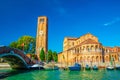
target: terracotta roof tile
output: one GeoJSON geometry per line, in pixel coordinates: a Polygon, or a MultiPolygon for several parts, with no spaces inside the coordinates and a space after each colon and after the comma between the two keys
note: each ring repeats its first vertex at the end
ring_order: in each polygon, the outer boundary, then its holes
{"type": "Polygon", "coordinates": [[[94,41],[96,40],[88,39],[86,40],[81,43],[77,45],[72,47],[73,48],[67,49],[69,50],[74,48],[78,46],[80,46],[86,44],[99,44],[101,43],[94,41]]]}
{"type": "Polygon", "coordinates": [[[99,44],[99,42],[95,42],[97,41],[90,39],[88,39],[84,41],[80,44],[99,44]]]}

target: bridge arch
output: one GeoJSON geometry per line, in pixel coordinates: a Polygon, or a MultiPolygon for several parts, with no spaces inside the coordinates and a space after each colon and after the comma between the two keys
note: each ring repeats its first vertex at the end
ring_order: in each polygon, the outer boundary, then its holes
{"type": "Polygon", "coordinates": [[[33,63],[31,60],[32,59],[30,59],[25,55],[23,51],[16,49],[4,46],[2,47],[0,47],[0,58],[2,58],[8,62],[8,64],[12,67],[10,68],[17,69],[29,69],[29,66],[34,64],[33,63]]]}

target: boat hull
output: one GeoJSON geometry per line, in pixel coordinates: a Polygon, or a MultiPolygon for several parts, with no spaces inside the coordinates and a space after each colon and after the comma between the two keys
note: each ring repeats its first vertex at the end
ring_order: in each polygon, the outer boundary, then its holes
{"type": "Polygon", "coordinates": [[[90,67],[87,67],[84,69],[89,70],[90,70],[90,67]]]}
{"type": "Polygon", "coordinates": [[[118,70],[120,70],[120,66],[115,68],[118,70]]]}
{"type": "Polygon", "coordinates": [[[74,71],[80,71],[82,69],[79,67],[69,67],[69,70],[74,71]]]}
{"type": "Polygon", "coordinates": [[[31,66],[30,65],[29,69],[34,70],[40,70],[44,69],[42,65],[37,64],[35,64],[31,66]]]}
{"type": "Polygon", "coordinates": [[[90,69],[89,65],[86,65],[85,69],[87,70],[91,70],[90,69]]]}
{"type": "Polygon", "coordinates": [[[42,67],[30,67],[30,70],[41,70],[45,68],[42,67]]]}
{"type": "Polygon", "coordinates": [[[93,66],[93,70],[98,70],[98,66],[94,65],[96,66],[93,66]]]}
{"type": "Polygon", "coordinates": [[[105,69],[110,70],[114,70],[114,67],[108,67],[105,69]]]}
{"type": "Polygon", "coordinates": [[[93,70],[98,70],[98,68],[93,68],[93,70]]]}
{"type": "Polygon", "coordinates": [[[72,66],[68,67],[70,71],[80,71],[81,69],[81,65],[77,63],[75,63],[74,66],[72,66]]]}

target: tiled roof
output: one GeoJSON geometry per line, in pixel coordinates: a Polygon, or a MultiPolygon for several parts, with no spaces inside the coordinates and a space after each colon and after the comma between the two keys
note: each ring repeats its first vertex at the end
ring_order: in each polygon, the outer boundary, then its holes
{"type": "Polygon", "coordinates": [[[79,44],[99,44],[99,42],[95,42],[97,41],[90,39],[88,39],[79,44]]]}
{"type": "Polygon", "coordinates": [[[79,38],[71,37],[65,37],[69,40],[77,40],[79,38]]]}
{"type": "Polygon", "coordinates": [[[85,34],[79,37],[80,38],[87,35],[91,35],[95,37],[97,37],[92,34],[88,32],[88,33],[85,34]]]}
{"type": "Polygon", "coordinates": [[[114,49],[111,47],[104,47],[107,49],[114,49]]]}
{"type": "Polygon", "coordinates": [[[74,48],[78,46],[80,46],[86,44],[99,44],[101,43],[94,41],[96,40],[88,39],[86,40],[81,43],[77,45],[72,47],[73,48],[67,49],[69,50],[74,48]]]}

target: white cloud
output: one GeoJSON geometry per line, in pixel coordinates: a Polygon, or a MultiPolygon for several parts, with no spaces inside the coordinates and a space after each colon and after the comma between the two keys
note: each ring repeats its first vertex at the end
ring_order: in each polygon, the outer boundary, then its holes
{"type": "Polygon", "coordinates": [[[114,24],[115,23],[119,22],[120,20],[119,16],[118,18],[113,19],[113,20],[104,24],[104,26],[109,26],[114,24]]]}

